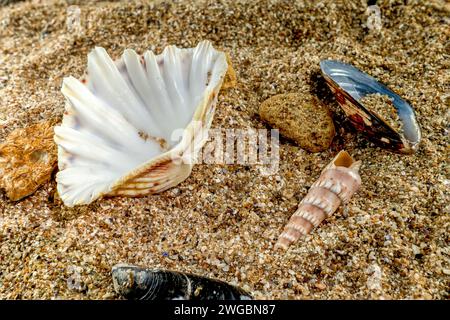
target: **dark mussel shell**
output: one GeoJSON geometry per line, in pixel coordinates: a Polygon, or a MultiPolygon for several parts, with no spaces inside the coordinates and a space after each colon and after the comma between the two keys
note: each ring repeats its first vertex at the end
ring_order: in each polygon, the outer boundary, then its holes
{"type": "Polygon", "coordinates": [[[338,102],[356,129],[362,131],[371,140],[381,147],[398,153],[411,154],[417,150],[421,137],[421,131],[413,109],[409,104],[398,95],[372,77],[349,64],[333,60],[324,60],[320,62],[320,67],[328,85],[333,92],[338,102]],[[402,123],[402,132],[398,132],[389,126],[386,122],[363,106],[360,101],[362,97],[374,93],[378,93],[390,97],[397,112],[399,118],[402,123]]]}
{"type": "Polygon", "coordinates": [[[194,275],[164,270],[152,270],[130,265],[117,265],[112,268],[113,283],[115,291],[120,295],[128,299],[143,300],[248,300],[252,299],[250,294],[241,289],[221,281],[194,275]]]}

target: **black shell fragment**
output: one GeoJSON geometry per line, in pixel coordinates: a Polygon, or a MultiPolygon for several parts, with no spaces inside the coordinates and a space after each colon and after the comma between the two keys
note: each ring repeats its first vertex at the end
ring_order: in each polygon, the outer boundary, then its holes
{"type": "Polygon", "coordinates": [[[411,154],[417,150],[421,137],[421,131],[413,109],[409,104],[398,95],[372,77],[349,64],[333,60],[324,60],[320,62],[322,73],[328,85],[333,92],[339,104],[357,130],[361,131],[371,140],[381,147],[399,153],[411,154]],[[398,132],[392,128],[382,119],[375,114],[364,107],[360,101],[362,97],[373,93],[379,93],[387,96],[391,98],[400,120],[402,124],[402,132],[398,132]]]}
{"type": "Polygon", "coordinates": [[[248,300],[252,299],[250,294],[241,289],[221,281],[184,273],[162,270],[152,270],[130,265],[117,265],[112,268],[113,283],[115,291],[120,295],[128,299],[141,300],[248,300]]]}

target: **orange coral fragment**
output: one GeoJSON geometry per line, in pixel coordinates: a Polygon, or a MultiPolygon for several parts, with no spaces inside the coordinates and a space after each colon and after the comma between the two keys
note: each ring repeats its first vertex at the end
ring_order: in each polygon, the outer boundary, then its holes
{"type": "Polygon", "coordinates": [[[5,189],[8,198],[14,201],[19,200],[33,193],[44,183],[50,179],[51,175],[57,164],[57,149],[53,139],[54,132],[53,128],[56,123],[55,119],[47,121],[41,122],[30,127],[18,129],[13,131],[0,146],[0,188],[5,189]]]}

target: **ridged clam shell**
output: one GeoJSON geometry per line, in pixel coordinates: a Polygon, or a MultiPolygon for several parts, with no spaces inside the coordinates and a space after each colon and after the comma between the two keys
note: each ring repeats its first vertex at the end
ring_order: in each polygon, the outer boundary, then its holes
{"type": "Polygon", "coordinates": [[[378,145],[389,150],[400,153],[411,154],[417,150],[421,137],[421,131],[413,109],[407,102],[398,95],[372,77],[349,64],[333,60],[322,60],[320,64],[321,69],[327,83],[335,95],[338,102],[354,126],[378,145]],[[382,119],[376,114],[367,110],[360,101],[365,95],[377,93],[390,97],[397,112],[399,118],[402,124],[402,132],[398,132],[391,127],[382,119]]]}
{"type": "Polygon", "coordinates": [[[132,50],[126,50],[118,61],[114,62],[103,48],[96,47],[88,56],[87,76],[80,81],[72,77],[65,78],[61,90],[66,98],[66,110],[61,126],[55,128],[55,141],[58,145],[58,160],[59,172],[56,177],[58,192],[64,203],[69,206],[89,203],[104,195],[140,196],[165,190],[188,178],[193,164],[181,160],[194,156],[207,139],[207,131],[211,124],[219,91],[227,70],[227,59],[225,53],[215,50],[208,41],[203,41],[194,48],[185,49],[169,46],[158,56],[149,51],[140,56],[132,50]],[[181,136],[173,137],[177,129],[185,129],[181,136]]]}
{"type": "Polygon", "coordinates": [[[358,172],[360,167],[361,161],[354,161],[352,157],[345,151],[341,151],[325,168],[316,182],[311,187],[304,199],[300,203],[297,211],[293,214],[276,243],[276,247],[286,249],[303,235],[307,235],[325,219],[333,214],[342,203],[346,203],[361,185],[361,179],[358,172]]]}
{"type": "Polygon", "coordinates": [[[118,294],[128,299],[141,300],[248,300],[252,299],[251,295],[239,288],[220,281],[194,275],[177,272],[162,270],[152,270],[130,265],[120,264],[112,267],[112,273],[114,288],[118,294]]]}

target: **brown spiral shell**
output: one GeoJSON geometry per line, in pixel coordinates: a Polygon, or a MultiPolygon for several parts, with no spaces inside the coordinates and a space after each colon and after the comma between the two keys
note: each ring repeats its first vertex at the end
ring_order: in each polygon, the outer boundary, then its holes
{"type": "Polygon", "coordinates": [[[298,240],[300,236],[309,234],[313,228],[318,226],[324,219],[332,215],[341,204],[348,202],[352,195],[357,191],[361,184],[361,179],[358,172],[361,164],[361,161],[355,161],[347,152],[343,150],[325,167],[317,181],[311,187],[305,198],[301,201],[297,210],[291,217],[288,223],[285,227],[276,244],[276,247],[287,249],[290,244],[298,240]]]}

